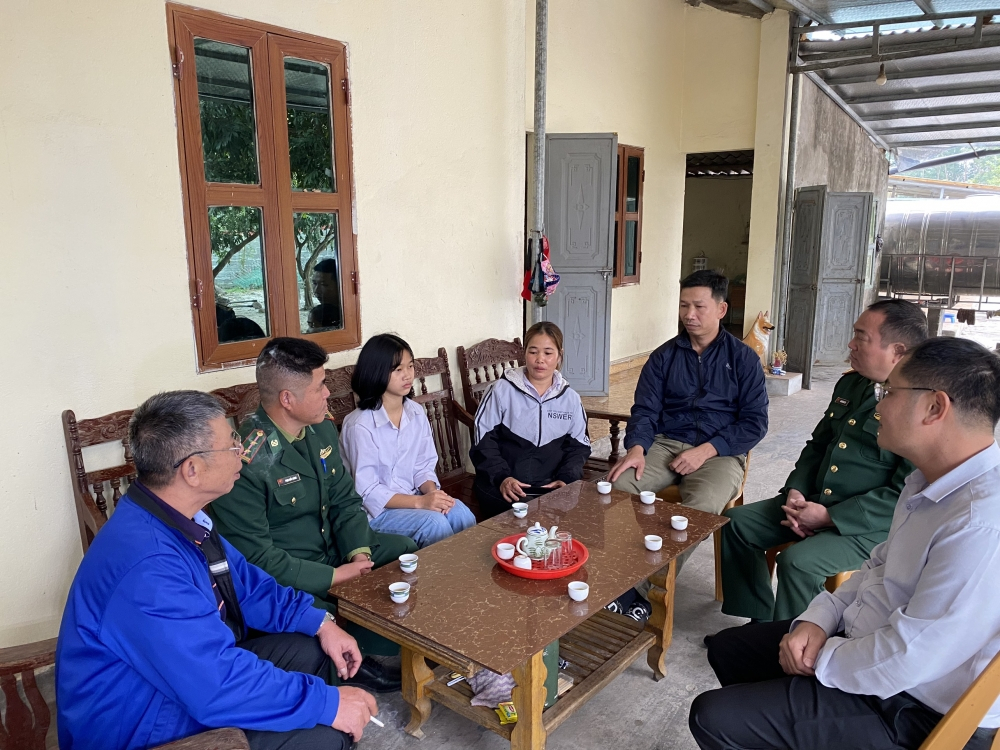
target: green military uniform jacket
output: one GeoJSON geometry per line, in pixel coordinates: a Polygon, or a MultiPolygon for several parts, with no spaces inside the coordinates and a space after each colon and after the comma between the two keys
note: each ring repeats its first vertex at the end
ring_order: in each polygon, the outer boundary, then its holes
{"type": "Polygon", "coordinates": [[[351,476],[345,469],[340,456],[337,429],[329,416],[321,424],[306,426],[304,439],[310,460],[306,461],[261,408],[239,428],[245,451],[241,473],[231,492],[210,504],[207,509],[223,536],[251,562],[266,571],[280,583],[325,598],[334,579],[334,567],[349,561],[349,557],[361,551],[374,554],[380,545],[380,536],[372,530],[351,476]]]}
{"type": "Polygon", "coordinates": [[[842,535],[862,535],[881,534],[883,539],[887,537],[896,503],[906,478],[915,468],[910,462],[878,446],[877,439],[879,425],[873,382],[852,371],[842,377],[836,384],[831,402],[802,452],[782,491],[783,496],[791,489],[799,490],[806,499],[826,506],[837,531],[842,535]]]}

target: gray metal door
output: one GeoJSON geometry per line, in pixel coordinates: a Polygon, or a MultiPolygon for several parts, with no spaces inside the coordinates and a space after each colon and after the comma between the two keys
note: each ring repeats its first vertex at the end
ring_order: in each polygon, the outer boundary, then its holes
{"type": "Polygon", "coordinates": [[[608,395],[610,363],[610,331],[615,187],[616,183],[617,134],[550,134],[546,136],[545,232],[549,240],[552,265],[561,278],[558,288],[545,307],[537,308],[538,319],[555,322],[563,330],[565,355],[561,371],[571,385],[582,395],[608,395]]]}
{"type": "Polygon", "coordinates": [[[797,189],[795,198],[789,272],[788,301],[786,307],[785,346],[788,357],[787,367],[790,371],[803,373],[803,387],[809,388],[811,383],[812,356],[814,329],[816,315],[820,250],[823,222],[823,212],[826,190],[825,185],[797,189]]]}
{"type": "Polygon", "coordinates": [[[845,362],[848,352],[848,345],[853,335],[853,324],[861,312],[864,290],[864,276],[868,242],[869,219],[873,197],[871,193],[829,193],[825,200],[819,268],[817,301],[813,343],[813,363],[817,365],[838,365],[845,362]]]}

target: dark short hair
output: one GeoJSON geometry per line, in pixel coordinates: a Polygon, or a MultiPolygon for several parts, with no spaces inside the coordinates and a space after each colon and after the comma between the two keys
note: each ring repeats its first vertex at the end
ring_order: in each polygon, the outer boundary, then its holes
{"type": "Polygon", "coordinates": [[[1000,418],[1000,357],[974,341],[954,338],[932,338],[923,342],[907,353],[899,366],[900,372],[912,387],[924,387],[942,391],[950,396],[956,411],[967,422],[995,428],[1000,418]]]}
{"type": "Polygon", "coordinates": [[[542,335],[548,336],[555,344],[560,356],[563,354],[563,335],[561,329],[554,323],[550,321],[542,321],[532,325],[526,332],[524,338],[524,349],[526,350],[533,338],[542,335]]]}
{"type": "MultiPolygon", "coordinates": [[[[379,410],[393,370],[402,363],[403,352],[408,352],[413,359],[412,349],[406,341],[394,334],[386,333],[371,337],[362,348],[352,376],[351,387],[358,397],[358,408],[366,410],[379,410]]],[[[413,389],[406,397],[412,397],[413,389]]]]}
{"type": "Polygon", "coordinates": [[[336,275],[337,271],[337,264],[335,258],[327,258],[320,261],[314,266],[313,271],[314,272],[336,275]]]}
{"type": "Polygon", "coordinates": [[[303,339],[288,337],[277,337],[267,343],[258,356],[256,366],[256,378],[262,403],[273,403],[282,390],[290,389],[302,384],[303,379],[307,380],[311,379],[313,371],[325,365],[328,359],[327,353],[314,342],[303,339]]]}
{"type": "Polygon", "coordinates": [[[898,343],[903,344],[907,349],[911,349],[928,338],[928,328],[927,319],[923,311],[914,303],[898,299],[887,299],[876,302],[868,307],[868,311],[881,313],[884,318],[879,330],[883,346],[898,343]]]}
{"type": "Polygon", "coordinates": [[[713,298],[718,302],[722,302],[726,300],[728,291],[729,281],[726,276],[716,271],[710,270],[700,270],[692,273],[680,281],[680,288],[683,289],[697,287],[706,287],[710,289],[713,298]]]}
{"type": "Polygon", "coordinates": [[[170,484],[175,473],[174,464],[192,452],[212,449],[211,419],[226,415],[222,404],[211,395],[200,391],[185,390],[160,393],[149,398],[133,412],[128,425],[128,440],[139,480],[151,489],[159,489],[170,484]]]}

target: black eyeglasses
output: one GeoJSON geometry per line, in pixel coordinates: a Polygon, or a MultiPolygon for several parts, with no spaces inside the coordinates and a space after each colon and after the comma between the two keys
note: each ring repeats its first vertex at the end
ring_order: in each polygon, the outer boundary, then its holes
{"type": "Polygon", "coordinates": [[[238,432],[233,429],[232,435],[234,446],[229,448],[221,449],[202,450],[193,452],[176,462],[173,466],[175,470],[188,459],[194,456],[204,454],[218,452],[226,452],[233,451],[239,456],[243,456],[244,450],[242,444],[242,439],[238,432]]]}
{"type": "Polygon", "coordinates": [[[928,391],[931,392],[942,392],[951,400],[951,396],[942,390],[926,387],[910,387],[894,386],[881,383],[874,384],[874,391],[876,402],[880,402],[884,397],[894,390],[928,391]]]}

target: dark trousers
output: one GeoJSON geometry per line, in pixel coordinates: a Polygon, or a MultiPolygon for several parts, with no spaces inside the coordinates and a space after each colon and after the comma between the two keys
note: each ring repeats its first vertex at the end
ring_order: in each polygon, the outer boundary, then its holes
{"type": "MultiPolygon", "coordinates": [[[[265,635],[243,641],[237,645],[254,653],[259,657],[286,671],[316,675],[328,681],[331,671],[331,660],[321,648],[318,639],[295,633],[265,635]]],[[[350,736],[329,726],[316,726],[311,728],[281,732],[245,730],[251,750],[348,750],[353,742],[350,736]]]]}
{"type": "Polygon", "coordinates": [[[804,611],[815,596],[822,592],[827,577],[843,571],[856,570],[870,555],[871,550],[886,538],[885,533],[857,536],[843,536],[834,529],[823,530],[803,540],[787,527],[780,524],[787,517],[781,507],[786,501],[783,495],[773,498],[733,508],[724,513],[731,521],[721,529],[721,566],[724,597],[722,611],[727,614],[770,621],[793,619],[804,611]],[[777,595],[772,591],[771,577],[765,558],[765,550],[789,542],[796,543],[777,556],[777,595]]]}
{"type": "MultiPolygon", "coordinates": [[[[695,699],[689,715],[689,728],[702,750],[728,750],[774,748],[813,750],[916,750],[941,719],[942,715],[903,692],[884,700],[875,696],[855,695],[824,686],[814,678],[787,676],[778,663],[779,640],[788,632],[791,620],[751,624],[722,631],[710,640],[708,654],[709,662],[723,687],[702,694],[695,699]]],[[[989,750],[995,730],[979,729],[965,746],[966,750],[989,750]]]]}

